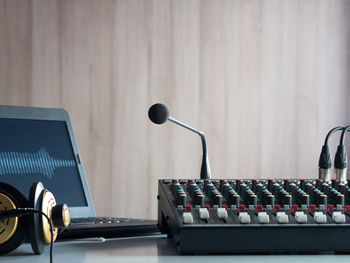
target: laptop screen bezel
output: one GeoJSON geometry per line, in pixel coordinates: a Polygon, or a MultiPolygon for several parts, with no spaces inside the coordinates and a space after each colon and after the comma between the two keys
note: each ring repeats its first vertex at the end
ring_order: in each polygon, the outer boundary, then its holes
{"type": "Polygon", "coordinates": [[[71,218],[88,217],[95,217],[95,211],[88,184],[83,167],[80,154],[77,145],[70,120],[68,112],[66,110],[58,108],[41,108],[33,107],[11,106],[0,106],[0,118],[15,119],[37,120],[60,121],[64,121],[66,125],[68,132],[72,148],[75,158],[80,178],[87,203],[87,206],[75,207],[69,207],[71,218]]]}

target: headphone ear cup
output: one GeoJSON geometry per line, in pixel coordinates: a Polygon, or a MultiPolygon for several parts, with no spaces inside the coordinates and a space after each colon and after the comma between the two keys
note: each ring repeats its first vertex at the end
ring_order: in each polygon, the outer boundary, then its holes
{"type": "MultiPolygon", "coordinates": [[[[29,219],[28,221],[30,226],[29,231],[29,240],[31,244],[33,250],[35,254],[43,254],[46,244],[45,242],[42,224],[42,215],[36,213],[32,215],[29,215],[29,219]]],[[[43,185],[40,181],[32,184],[29,195],[29,203],[31,207],[36,210],[42,211],[42,203],[43,197],[45,190],[43,185]]]]}
{"type": "MultiPolygon", "coordinates": [[[[8,218],[9,219],[0,220],[0,255],[5,254],[15,249],[23,243],[27,239],[28,219],[27,215],[22,217],[8,218]]],[[[21,192],[20,192],[15,188],[5,183],[0,183],[0,210],[23,208],[28,207],[28,202],[21,192]]]]}
{"type": "MultiPolygon", "coordinates": [[[[40,214],[34,214],[30,216],[29,224],[32,226],[29,230],[29,240],[32,246],[32,248],[35,254],[42,254],[46,246],[50,243],[51,239],[50,223],[48,222],[47,218],[40,214]]],[[[37,182],[32,184],[30,191],[29,198],[29,202],[31,206],[36,210],[42,211],[44,213],[52,220],[52,210],[56,205],[56,201],[54,196],[51,192],[44,188],[43,184],[41,182],[37,182]]],[[[58,228],[53,225],[53,242],[57,238],[58,232],[58,228]]]]}

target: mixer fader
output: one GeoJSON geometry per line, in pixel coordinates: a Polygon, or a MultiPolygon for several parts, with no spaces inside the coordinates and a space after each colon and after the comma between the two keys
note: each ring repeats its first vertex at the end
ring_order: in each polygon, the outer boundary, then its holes
{"type": "Polygon", "coordinates": [[[350,182],[333,180],[327,182],[319,179],[297,179],[293,180],[283,179],[254,180],[224,179],[219,180],[209,179],[169,180],[159,180],[158,209],[158,221],[161,231],[174,239],[180,253],[187,254],[231,253],[244,252],[304,252],[333,251],[350,252],[350,243],[348,239],[350,235],[350,182]]]}

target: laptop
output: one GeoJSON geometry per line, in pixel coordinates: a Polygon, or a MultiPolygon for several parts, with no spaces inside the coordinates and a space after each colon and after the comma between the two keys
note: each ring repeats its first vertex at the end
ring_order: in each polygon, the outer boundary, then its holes
{"type": "Polygon", "coordinates": [[[71,215],[71,225],[58,236],[62,239],[69,239],[95,237],[103,237],[107,238],[150,234],[159,232],[156,220],[106,217],[96,217],[95,211],[88,184],[84,171],[79,152],[68,113],[62,109],[7,106],[0,106],[0,181],[10,184],[20,190],[24,195],[28,196],[30,188],[33,182],[41,181],[55,196],[57,203],[66,203],[69,207],[71,215]]]}

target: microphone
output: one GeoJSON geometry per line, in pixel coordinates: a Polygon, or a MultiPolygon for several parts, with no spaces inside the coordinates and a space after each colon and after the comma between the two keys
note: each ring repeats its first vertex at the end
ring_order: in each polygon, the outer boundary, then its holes
{"type": "Polygon", "coordinates": [[[181,122],[169,116],[169,112],[167,108],[164,104],[163,104],[158,103],[151,106],[148,112],[148,115],[151,121],[156,124],[162,124],[166,122],[168,120],[189,130],[196,133],[200,136],[202,144],[203,152],[203,156],[201,168],[200,178],[203,179],[209,179],[211,178],[211,174],[209,162],[208,157],[206,142],[205,134],[201,131],[197,130],[192,127],[181,122]]]}

